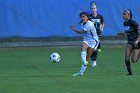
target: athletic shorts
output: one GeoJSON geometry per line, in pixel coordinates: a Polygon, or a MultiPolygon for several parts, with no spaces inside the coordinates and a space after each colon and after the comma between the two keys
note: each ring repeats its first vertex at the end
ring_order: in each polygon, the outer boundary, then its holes
{"type": "Polygon", "coordinates": [[[90,47],[96,50],[98,46],[98,44],[99,44],[97,40],[84,40],[82,41],[88,45],[88,47],[90,47]]]}
{"type": "Polygon", "coordinates": [[[98,39],[100,40],[101,39],[101,35],[98,35],[98,39]]]}
{"type": "Polygon", "coordinates": [[[128,41],[127,45],[128,44],[129,44],[133,46],[133,49],[139,49],[140,47],[140,42],[136,45],[138,46],[134,46],[133,42],[134,43],[135,42],[128,41]]]}

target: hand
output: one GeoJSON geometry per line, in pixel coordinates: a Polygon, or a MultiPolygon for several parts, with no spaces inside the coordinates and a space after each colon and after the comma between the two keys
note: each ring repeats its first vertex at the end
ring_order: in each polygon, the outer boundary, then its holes
{"type": "Polygon", "coordinates": [[[135,47],[136,45],[137,47],[137,45],[139,42],[139,40],[137,40],[133,43],[135,47]]]}
{"type": "Polygon", "coordinates": [[[117,33],[117,35],[126,36],[128,35],[125,33],[117,33]]]}
{"type": "Polygon", "coordinates": [[[103,31],[103,27],[100,27],[100,31],[103,31]]]}
{"type": "Polygon", "coordinates": [[[74,27],[74,25],[71,25],[70,28],[73,29],[74,27]]]}

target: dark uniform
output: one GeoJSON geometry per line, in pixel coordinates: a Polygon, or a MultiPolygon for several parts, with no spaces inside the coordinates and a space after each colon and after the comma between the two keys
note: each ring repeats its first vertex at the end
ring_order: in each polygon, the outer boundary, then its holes
{"type": "Polygon", "coordinates": [[[104,21],[103,17],[99,14],[98,13],[96,17],[94,17],[91,13],[90,18],[90,20],[93,22],[96,29],[96,31],[98,35],[99,38],[101,35],[101,29],[100,29],[104,21]]]}
{"type": "MultiPolygon", "coordinates": [[[[127,38],[128,42],[127,44],[129,44],[133,46],[133,49],[139,49],[140,47],[140,42],[136,45],[138,46],[134,46],[134,42],[136,41],[139,36],[139,32],[138,28],[139,26],[134,20],[130,19],[128,21],[124,21],[124,24],[123,22],[125,29],[125,33],[127,34],[127,38]]],[[[127,70],[129,74],[127,75],[132,75],[131,67],[130,60],[125,60],[125,65],[126,63],[127,70]]]]}
{"type": "MultiPolygon", "coordinates": [[[[100,41],[101,33],[101,27],[104,22],[104,20],[102,16],[103,15],[97,14],[97,16],[95,18],[91,13],[90,18],[90,20],[93,22],[96,29],[97,34],[99,38],[100,41]]],[[[94,51],[92,55],[91,54],[91,59],[92,61],[96,61],[98,51],[94,51]]],[[[100,43],[99,42],[98,49],[102,48],[101,47],[100,43]]]]}
{"type": "Polygon", "coordinates": [[[125,28],[125,33],[127,34],[127,38],[128,42],[127,44],[131,44],[133,47],[133,49],[139,49],[140,47],[140,41],[137,46],[134,46],[133,42],[134,43],[135,42],[139,35],[139,30],[137,28],[140,26],[133,20],[131,19],[127,21],[123,21],[125,22],[123,23],[125,28]]]}

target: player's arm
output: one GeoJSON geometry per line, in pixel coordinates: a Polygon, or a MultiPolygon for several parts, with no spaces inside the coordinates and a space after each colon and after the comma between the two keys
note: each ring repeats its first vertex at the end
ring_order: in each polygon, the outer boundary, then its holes
{"type": "Polygon", "coordinates": [[[102,24],[100,30],[103,31],[105,25],[104,20],[102,15],[101,17],[101,22],[102,24]]]}
{"type": "Polygon", "coordinates": [[[119,32],[121,33],[117,33],[117,35],[126,36],[128,35],[124,32],[119,32]]]}
{"type": "Polygon", "coordinates": [[[72,25],[69,27],[75,32],[79,34],[83,34],[85,31],[86,33],[86,31],[82,29],[83,30],[79,30],[77,29],[72,25]]]}
{"type": "Polygon", "coordinates": [[[140,26],[136,29],[140,30],[140,26]]]}
{"type": "MultiPolygon", "coordinates": [[[[140,31],[140,27],[136,21],[132,21],[131,26],[132,24],[133,28],[139,29],[137,30],[140,31]]],[[[139,42],[140,38],[140,32],[138,33],[139,35],[135,42],[134,43],[135,47],[139,42]]]]}
{"type": "Polygon", "coordinates": [[[103,31],[105,25],[103,20],[103,22],[101,27],[101,31],[103,31]]]}

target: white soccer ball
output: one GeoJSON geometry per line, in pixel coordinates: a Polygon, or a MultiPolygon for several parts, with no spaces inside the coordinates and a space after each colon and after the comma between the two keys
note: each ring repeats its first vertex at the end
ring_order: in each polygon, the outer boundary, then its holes
{"type": "Polygon", "coordinates": [[[52,53],[50,56],[51,63],[52,62],[56,63],[54,62],[59,62],[60,60],[60,55],[57,53],[52,53]]]}

